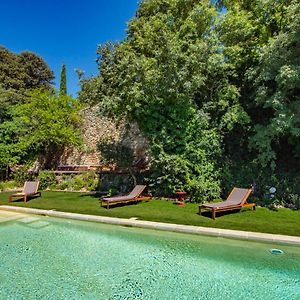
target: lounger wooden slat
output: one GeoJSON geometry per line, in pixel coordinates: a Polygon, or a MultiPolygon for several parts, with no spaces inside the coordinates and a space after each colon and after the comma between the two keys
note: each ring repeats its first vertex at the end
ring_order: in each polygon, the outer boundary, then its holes
{"type": "Polygon", "coordinates": [[[235,187],[231,192],[228,197],[225,201],[216,203],[208,204],[203,204],[199,205],[199,214],[201,215],[202,211],[205,210],[211,210],[212,212],[212,217],[215,221],[217,211],[218,212],[227,211],[240,209],[243,208],[253,208],[251,209],[255,210],[256,204],[254,203],[248,203],[247,200],[250,195],[252,191],[252,189],[248,189],[238,188],[235,187]]]}
{"type": "Polygon", "coordinates": [[[149,196],[142,196],[142,194],[146,187],[145,185],[137,185],[128,195],[111,197],[103,198],[101,202],[101,206],[107,208],[108,210],[110,206],[122,203],[138,202],[140,201],[149,200],[152,198],[149,196]]]}
{"type": "Polygon", "coordinates": [[[39,185],[39,181],[26,181],[23,187],[23,189],[21,193],[17,193],[13,194],[9,197],[9,202],[13,201],[15,199],[24,199],[24,202],[26,202],[29,197],[40,196],[42,195],[40,194],[42,193],[38,192],[39,185]]]}

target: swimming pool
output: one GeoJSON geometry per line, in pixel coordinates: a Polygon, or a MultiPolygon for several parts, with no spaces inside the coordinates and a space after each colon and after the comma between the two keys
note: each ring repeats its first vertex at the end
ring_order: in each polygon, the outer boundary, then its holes
{"type": "Polygon", "coordinates": [[[16,219],[0,224],[1,253],[0,266],[0,299],[300,299],[300,247],[218,238],[134,228],[37,216],[24,215],[16,219]],[[284,254],[277,255],[270,252],[271,248],[283,249],[284,254]]]}

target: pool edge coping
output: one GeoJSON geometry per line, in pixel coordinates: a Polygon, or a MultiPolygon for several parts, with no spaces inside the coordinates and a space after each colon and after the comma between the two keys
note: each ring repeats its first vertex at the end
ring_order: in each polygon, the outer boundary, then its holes
{"type": "Polygon", "coordinates": [[[10,211],[23,213],[40,215],[85,221],[89,221],[101,223],[135,227],[177,232],[184,233],[203,235],[238,239],[259,241],[286,244],[300,245],[300,237],[275,234],[264,233],[245,231],[226,229],[206,227],[179,224],[165,223],[132,219],[128,219],[93,215],[89,215],[51,210],[47,210],[12,206],[0,205],[0,209],[10,211]]]}

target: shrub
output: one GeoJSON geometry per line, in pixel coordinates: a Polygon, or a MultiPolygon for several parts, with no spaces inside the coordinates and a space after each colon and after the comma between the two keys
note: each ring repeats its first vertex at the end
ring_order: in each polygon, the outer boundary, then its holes
{"type": "Polygon", "coordinates": [[[84,188],[85,186],[85,181],[83,179],[81,174],[79,175],[77,175],[74,177],[72,183],[73,183],[72,187],[73,185],[74,190],[80,190],[84,188]]]}
{"type": "Polygon", "coordinates": [[[188,156],[188,158],[183,155],[171,155],[161,152],[158,157],[154,162],[152,166],[151,174],[149,179],[150,185],[153,189],[156,195],[170,196],[173,195],[176,190],[184,190],[189,193],[190,199],[194,202],[201,202],[201,201],[214,199],[220,197],[220,190],[218,177],[218,173],[214,166],[210,161],[203,159],[202,161],[197,156],[198,163],[191,163],[188,156]]]}
{"type": "Polygon", "coordinates": [[[80,191],[80,190],[84,189],[88,191],[92,191],[97,189],[99,185],[99,181],[98,176],[95,171],[89,171],[80,174],[74,175],[73,174],[67,175],[63,175],[62,180],[58,185],[57,187],[62,190],[80,191]]]}
{"type": "Polygon", "coordinates": [[[48,188],[52,188],[55,187],[56,183],[57,183],[55,174],[53,172],[46,170],[44,170],[39,173],[38,178],[40,182],[40,189],[44,190],[44,189],[48,188]]]}
{"type": "Polygon", "coordinates": [[[95,190],[99,189],[100,185],[100,181],[99,177],[96,173],[95,171],[90,171],[86,172],[81,175],[83,180],[85,184],[84,186],[87,190],[91,191],[95,191],[95,190]]]}
{"type": "Polygon", "coordinates": [[[58,189],[61,190],[71,190],[71,181],[66,181],[66,180],[62,182],[58,185],[58,189]]]}
{"type": "Polygon", "coordinates": [[[14,181],[20,186],[24,184],[25,181],[31,180],[33,179],[33,175],[32,174],[28,172],[28,166],[22,166],[14,171],[13,176],[14,181]]]}
{"type": "Polygon", "coordinates": [[[290,194],[289,197],[289,204],[286,206],[292,209],[294,209],[299,210],[300,208],[300,195],[296,194],[290,194]]]}
{"type": "Polygon", "coordinates": [[[0,192],[8,190],[16,189],[16,188],[20,187],[20,184],[17,184],[15,181],[11,180],[10,181],[0,182],[0,192]]]}

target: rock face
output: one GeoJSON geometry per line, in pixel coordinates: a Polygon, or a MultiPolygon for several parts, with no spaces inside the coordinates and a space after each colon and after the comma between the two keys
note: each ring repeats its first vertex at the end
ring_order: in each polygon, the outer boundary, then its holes
{"type": "Polygon", "coordinates": [[[100,115],[99,109],[96,105],[95,107],[84,109],[83,114],[82,134],[83,140],[83,149],[79,150],[74,148],[70,148],[65,150],[60,158],[59,164],[64,165],[87,165],[91,166],[96,165],[100,165],[101,154],[97,148],[97,145],[100,140],[108,140],[112,142],[118,142],[134,150],[135,162],[142,161],[148,162],[148,143],[145,137],[144,138],[136,125],[132,125],[128,128],[125,123],[118,124],[113,120],[100,115]]]}

